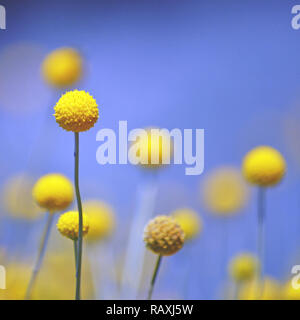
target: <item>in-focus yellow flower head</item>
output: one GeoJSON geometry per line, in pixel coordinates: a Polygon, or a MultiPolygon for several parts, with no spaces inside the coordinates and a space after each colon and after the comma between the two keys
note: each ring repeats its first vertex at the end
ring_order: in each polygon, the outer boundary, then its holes
{"type": "Polygon", "coordinates": [[[244,158],[242,168],[243,174],[246,179],[249,183],[263,187],[266,187],[275,185],[281,181],[285,173],[286,169],[286,164],[284,159],[282,155],[275,149],[271,147],[267,146],[259,146],[250,151],[244,158]]]}
{"type": "Polygon", "coordinates": [[[283,287],[281,291],[281,298],[284,300],[300,300],[300,289],[297,289],[292,286],[292,280],[289,280],[283,287]]]}
{"type": "Polygon", "coordinates": [[[173,151],[173,144],[170,135],[166,132],[157,128],[146,128],[147,135],[143,136],[136,142],[138,145],[138,149],[137,153],[141,161],[140,165],[145,168],[149,168],[153,169],[162,167],[164,165],[170,164],[171,162],[173,151]]]}
{"type": "Polygon", "coordinates": [[[75,90],[64,93],[59,100],[54,108],[56,121],[62,128],[68,131],[79,132],[87,131],[94,126],[97,121],[99,116],[99,112],[98,107],[96,101],[88,92],[75,90]]]}
{"type": "Polygon", "coordinates": [[[42,67],[42,72],[43,76],[47,83],[57,88],[64,88],[69,87],[75,84],[82,77],[83,69],[83,62],[81,57],[79,53],[75,50],[71,48],[61,48],[53,51],[47,56],[43,62],[42,67]]]}
{"type": "Polygon", "coordinates": [[[38,217],[42,211],[40,207],[36,203],[33,198],[32,194],[32,190],[34,183],[34,179],[25,173],[21,173],[11,177],[5,183],[2,190],[2,197],[5,211],[11,215],[16,218],[30,219],[34,219],[38,217]]]}
{"type": "Polygon", "coordinates": [[[229,273],[233,280],[237,282],[243,282],[248,281],[254,279],[254,278],[257,273],[259,267],[257,258],[251,254],[247,253],[243,253],[238,255],[231,260],[229,266],[229,273]]]}
{"type": "Polygon", "coordinates": [[[114,230],[115,226],[115,216],[113,210],[110,206],[103,202],[94,200],[96,201],[88,201],[83,204],[83,209],[85,213],[89,219],[89,231],[86,238],[88,242],[94,242],[105,239],[111,235],[114,230]]]}
{"type": "MultiPolygon", "coordinates": [[[[70,211],[61,215],[58,220],[57,227],[60,233],[64,236],[68,238],[73,240],[77,240],[78,239],[79,229],[79,213],[75,211],[70,211]]],[[[84,237],[88,232],[89,230],[89,219],[87,215],[83,213],[83,222],[82,233],[84,237]]]]}
{"type": "Polygon", "coordinates": [[[238,212],[244,207],[247,202],[248,198],[248,189],[243,179],[239,170],[233,167],[229,167],[225,166],[217,169],[208,175],[204,182],[203,187],[203,201],[207,209],[211,212],[218,215],[227,216],[234,214],[238,212]]]}
{"type": "Polygon", "coordinates": [[[32,191],[33,197],[39,206],[52,212],[60,211],[66,209],[72,203],[73,199],[73,188],[72,184],[69,179],[64,176],[60,174],[48,174],[43,176],[38,180],[34,186],[32,191]]]}
{"type": "Polygon", "coordinates": [[[181,249],[184,243],[184,232],[174,218],[167,216],[157,216],[146,225],[144,232],[144,240],[146,247],[155,253],[160,255],[167,256],[174,254],[181,249]]]}
{"type": "Polygon", "coordinates": [[[241,300],[276,300],[280,299],[280,287],[277,281],[267,277],[262,282],[258,283],[255,278],[253,281],[247,283],[243,286],[241,288],[238,297],[241,300]]]}
{"type": "Polygon", "coordinates": [[[202,222],[198,214],[194,211],[190,209],[186,208],[182,208],[177,210],[172,213],[172,215],[176,221],[180,226],[184,232],[185,236],[185,241],[187,241],[193,239],[199,235],[199,234],[202,230],[202,222]]]}

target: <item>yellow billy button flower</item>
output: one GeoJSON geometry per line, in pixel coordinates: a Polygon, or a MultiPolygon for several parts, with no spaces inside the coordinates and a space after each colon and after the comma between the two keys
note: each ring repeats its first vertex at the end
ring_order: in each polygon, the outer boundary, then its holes
{"type": "Polygon", "coordinates": [[[145,129],[147,134],[140,137],[138,144],[138,152],[140,157],[140,161],[141,161],[140,165],[145,168],[149,168],[153,169],[162,167],[164,165],[170,164],[172,156],[173,150],[173,144],[170,135],[163,131],[158,128],[149,128],[145,129]]]}
{"type": "Polygon", "coordinates": [[[285,173],[286,169],[286,164],[284,159],[282,155],[275,149],[271,147],[267,146],[260,146],[250,151],[245,157],[243,161],[243,165],[242,170],[244,176],[249,183],[263,187],[266,187],[275,185],[281,181],[285,173]]]}
{"type": "Polygon", "coordinates": [[[256,258],[252,255],[247,253],[243,253],[238,255],[232,259],[229,265],[229,271],[230,275],[234,281],[238,283],[248,281],[254,279],[255,276],[257,272],[258,267],[258,262],[256,258]]]}
{"type": "MultiPolygon", "coordinates": [[[[77,240],[78,239],[79,227],[79,216],[78,212],[74,211],[70,211],[65,213],[60,216],[57,225],[57,227],[60,233],[64,236],[68,238],[73,240],[77,240]]],[[[82,231],[84,237],[88,232],[89,228],[89,220],[87,215],[83,214],[83,224],[82,231]]]]}
{"type": "Polygon", "coordinates": [[[239,170],[233,167],[228,166],[224,166],[217,169],[210,173],[205,180],[203,187],[203,201],[208,210],[217,215],[222,216],[230,216],[238,212],[244,207],[247,201],[248,197],[248,191],[247,187],[239,170]]]}
{"type": "Polygon", "coordinates": [[[182,208],[184,209],[179,209],[173,212],[172,215],[184,232],[185,236],[185,241],[187,241],[197,237],[202,230],[202,222],[199,216],[195,211],[191,210],[192,209],[182,208]]]}
{"type": "Polygon", "coordinates": [[[113,211],[111,207],[105,203],[100,201],[88,201],[83,204],[83,210],[88,217],[90,225],[89,230],[87,237],[87,241],[91,243],[105,239],[111,235],[115,227],[115,216],[113,211]]]}
{"type": "Polygon", "coordinates": [[[53,51],[47,56],[43,62],[42,67],[42,73],[44,78],[46,82],[53,86],[57,88],[62,88],[69,87],[75,84],[81,78],[83,71],[83,64],[82,59],[79,53],[75,50],[71,48],[61,48],[53,51]]]}
{"type": "Polygon", "coordinates": [[[65,93],[59,100],[54,108],[55,112],[54,116],[55,116],[57,123],[64,129],[68,131],[77,132],[81,132],[86,131],[93,127],[96,122],[97,122],[99,115],[98,107],[96,101],[89,93],[83,91],[74,90],[65,93]]]}
{"type": "Polygon", "coordinates": [[[39,179],[34,186],[32,191],[33,197],[39,206],[52,212],[64,210],[72,203],[73,199],[73,189],[72,184],[69,179],[64,176],[60,174],[47,174],[39,179]]]}
{"type": "Polygon", "coordinates": [[[155,253],[164,256],[168,256],[174,254],[181,249],[184,243],[184,232],[174,218],[167,216],[157,216],[146,225],[144,232],[144,240],[146,247],[155,253]]]}

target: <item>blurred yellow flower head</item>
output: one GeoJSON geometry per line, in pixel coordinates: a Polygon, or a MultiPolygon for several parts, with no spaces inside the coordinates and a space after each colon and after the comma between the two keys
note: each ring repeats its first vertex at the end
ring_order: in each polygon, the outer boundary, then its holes
{"type": "Polygon", "coordinates": [[[238,296],[240,300],[276,300],[280,299],[280,287],[277,281],[267,277],[264,280],[259,283],[255,280],[245,284],[241,289],[238,296]]]}
{"type": "MultiPolygon", "coordinates": [[[[61,215],[58,220],[57,227],[60,233],[64,236],[72,240],[76,240],[78,239],[79,229],[79,213],[75,211],[70,211],[61,215]]],[[[87,215],[83,213],[83,220],[82,233],[84,237],[88,232],[89,230],[89,219],[87,215]]]]}
{"type": "Polygon", "coordinates": [[[99,116],[99,112],[98,107],[96,101],[88,92],[75,90],[64,93],[59,100],[54,108],[56,121],[62,128],[68,131],[79,132],[87,131],[94,126],[97,121],[99,116]]]}
{"type": "Polygon", "coordinates": [[[14,217],[19,218],[30,219],[34,219],[40,214],[41,210],[34,200],[32,194],[32,188],[34,184],[34,179],[27,174],[23,173],[14,176],[7,180],[4,185],[2,191],[2,197],[5,210],[14,217]]]}
{"type": "Polygon", "coordinates": [[[71,48],[61,48],[53,51],[47,56],[43,62],[42,67],[42,73],[44,78],[46,82],[55,87],[60,88],[70,87],[80,80],[83,72],[83,62],[81,57],[79,53],[75,50],[71,48]]]}
{"type": "Polygon", "coordinates": [[[88,201],[83,204],[83,209],[85,213],[89,219],[89,231],[86,238],[88,242],[93,242],[105,239],[111,235],[115,227],[115,216],[113,211],[111,207],[105,203],[100,201],[88,201]]]}
{"type": "Polygon", "coordinates": [[[52,212],[60,211],[65,209],[72,203],[73,199],[73,189],[72,184],[69,179],[64,176],[60,174],[48,174],[43,176],[38,180],[34,186],[32,191],[33,197],[39,206],[52,212]]]}
{"type": "Polygon", "coordinates": [[[248,281],[254,279],[255,276],[257,272],[259,266],[258,264],[258,260],[251,254],[247,253],[243,253],[238,255],[231,260],[229,266],[229,273],[233,280],[237,282],[241,282],[248,281]]]}
{"type": "Polygon", "coordinates": [[[138,144],[138,150],[137,152],[140,158],[141,163],[139,164],[143,167],[148,168],[160,168],[165,164],[169,164],[171,161],[173,146],[170,135],[163,130],[156,128],[145,128],[147,134],[140,137],[140,139],[135,143],[138,144]]]}
{"type": "Polygon", "coordinates": [[[285,173],[286,169],[286,164],[284,159],[282,155],[275,149],[271,147],[267,146],[260,146],[253,149],[244,157],[242,170],[244,176],[249,183],[263,187],[266,187],[275,185],[281,181],[285,173]]]}
{"type": "Polygon", "coordinates": [[[176,221],[180,226],[184,232],[185,236],[185,241],[191,240],[192,239],[199,235],[199,234],[202,230],[202,222],[199,216],[196,212],[192,210],[187,208],[182,208],[184,209],[179,209],[173,212],[172,215],[176,221]]]}
{"type": "Polygon", "coordinates": [[[290,279],[283,287],[281,291],[282,296],[281,297],[282,299],[287,300],[300,300],[300,289],[297,289],[292,286],[292,282],[290,279]]]}
{"type": "Polygon", "coordinates": [[[167,256],[174,254],[181,249],[184,243],[184,232],[174,218],[166,216],[157,216],[146,225],[144,232],[144,240],[146,247],[155,253],[160,255],[167,256]]]}
{"type": "Polygon", "coordinates": [[[243,180],[239,170],[233,167],[221,167],[210,173],[204,182],[203,189],[203,199],[204,203],[208,210],[215,214],[220,215],[227,216],[236,213],[244,207],[248,199],[248,190],[246,185],[243,180]]]}

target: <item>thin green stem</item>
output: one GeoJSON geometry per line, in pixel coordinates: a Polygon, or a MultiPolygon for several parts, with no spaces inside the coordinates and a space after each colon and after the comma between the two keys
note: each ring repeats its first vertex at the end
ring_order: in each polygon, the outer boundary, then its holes
{"type": "Polygon", "coordinates": [[[47,214],[47,221],[41,240],[36,263],[33,269],[33,270],[26,293],[25,299],[28,300],[30,299],[32,291],[42,264],[45,254],[50,234],[53,221],[54,214],[50,212],[48,213],[47,214]]]}
{"type": "Polygon", "coordinates": [[[76,300],[80,300],[80,295],[81,275],[82,253],[82,245],[83,241],[82,228],[83,224],[82,209],[82,204],[80,195],[79,184],[79,133],[75,132],[75,170],[74,176],[75,180],[75,189],[77,201],[78,210],[79,214],[79,225],[78,240],[78,244],[76,271],[76,291],[75,298],[76,300]]]}
{"type": "Polygon", "coordinates": [[[150,300],[151,300],[154,287],[157,277],[159,269],[161,263],[162,257],[160,254],[157,259],[155,267],[151,281],[147,299],[150,300]]]}
{"type": "Polygon", "coordinates": [[[258,189],[258,226],[257,245],[258,259],[259,257],[260,266],[257,270],[257,285],[259,292],[259,298],[261,297],[263,290],[263,282],[262,284],[264,273],[264,259],[265,251],[264,253],[265,233],[265,214],[266,210],[265,205],[265,193],[266,189],[262,187],[258,189]]]}
{"type": "Polygon", "coordinates": [[[78,255],[77,253],[78,249],[77,251],[78,247],[78,243],[77,240],[75,240],[73,241],[74,247],[74,251],[75,265],[75,271],[77,267],[77,261],[78,255]]]}

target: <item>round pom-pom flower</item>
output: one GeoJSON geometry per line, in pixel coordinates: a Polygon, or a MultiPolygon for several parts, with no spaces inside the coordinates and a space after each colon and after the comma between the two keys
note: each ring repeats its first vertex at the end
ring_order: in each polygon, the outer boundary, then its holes
{"type": "Polygon", "coordinates": [[[59,100],[54,108],[56,121],[62,128],[68,131],[77,132],[81,132],[86,131],[93,127],[97,121],[99,116],[99,112],[98,107],[96,101],[88,92],[75,90],[64,93],[59,100]]]}
{"type": "Polygon", "coordinates": [[[184,232],[174,218],[167,216],[157,216],[146,225],[144,232],[144,240],[146,247],[155,253],[164,256],[168,256],[174,254],[181,249],[184,243],[184,232]]]}
{"type": "Polygon", "coordinates": [[[245,205],[248,199],[248,191],[247,186],[239,170],[233,167],[228,166],[224,166],[217,169],[210,173],[205,180],[203,187],[203,201],[208,210],[217,215],[222,216],[229,216],[234,214],[240,211],[245,205]]]}
{"type": "Polygon", "coordinates": [[[157,128],[145,128],[147,135],[141,136],[138,142],[139,148],[138,152],[140,157],[141,162],[140,165],[145,168],[149,168],[153,169],[162,167],[164,165],[170,164],[171,158],[172,158],[173,146],[170,135],[166,132],[157,128]]]}
{"type": "Polygon", "coordinates": [[[100,201],[88,201],[83,204],[83,210],[88,217],[90,226],[89,231],[86,238],[88,242],[95,242],[109,237],[112,233],[115,227],[115,216],[113,211],[111,207],[105,203],[100,201]]]}
{"type": "Polygon", "coordinates": [[[242,282],[252,280],[255,276],[259,267],[257,259],[252,255],[247,253],[242,253],[244,254],[240,254],[232,259],[229,265],[229,271],[230,275],[234,281],[238,282],[242,282]]]}
{"type": "MultiPolygon", "coordinates": [[[[61,215],[57,223],[57,227],[60,233],[64,236],[72,240],[76,240],[78,239],[79,229],[79,213],[75,211],[70,211],[61,215]]],[[[87,215],[83,214],[83,222],[82,233],[84,237],[88,232],[89,228],[89,220],[87,215]]]]}
{"type": "Polygon", "coordinates": [[[47,56],[43,62],[42,67],[42,73],[44,78],[46,82],[55,87],[60,88],[69,87],[73,85],[81,78],[83,69],[83,64],[82,59],[79,53],[75,50],[71,48],[61,48],[53,51],[47,56]]]}
{"type": "Polygon", "coordinates": [[[275,149],[271,147],[267,146],[259,146],[250,151],[244,158],[243,163],[242,171],[244,176],[249,183],[263,187],[266,187],[275,185],[281,181],[285,173],[286,169],[286,164],[284,159],[282,155],[275,149]]]}
{"type": "Polygon", "coordinates": [[[180,226],[184,232],[185,236],[185,241],[191,240],[192,239],[198,236],[202,229],[202,222],[200,218],[196,212],[190,209],[184,208],[183,209],[179,209],[173,212],[172,215],[176,221],[180,226]]]}
{"type": "Polygon", "coordinates": [[[65,209],[72,203],[73,199],[73,188],[72,184],[69,179],[64,176],[60,174],[47,174],[39,179],[34,186],[32,191],[33,197],[39,206],[52,212],[60,211],[65,209]]]}

